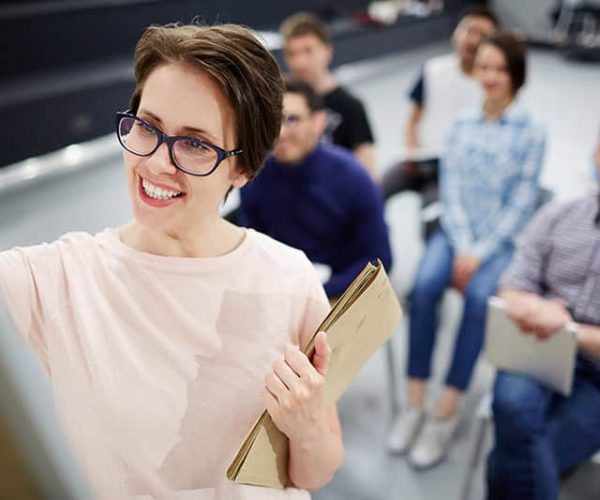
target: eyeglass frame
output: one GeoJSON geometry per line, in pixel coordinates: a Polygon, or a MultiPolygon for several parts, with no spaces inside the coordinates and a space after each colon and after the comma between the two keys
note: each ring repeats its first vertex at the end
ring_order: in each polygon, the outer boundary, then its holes
{"type": "Polygon", "coordinates": [[[151,123],[133,114],[130,109],[126,111],[116,113],[115,121],[117,137],[120,144],[126,151],[141,157],[148,157],[154,154],[163,143],[166,143],[169,151],[169,155],[172,163],[177,169],[189,175],[200,177],[205,177],[211,175],[218,167],[223,160],[243,153],[243,149],[237,148],[230,150],[223,149],[211,143],[192,136],[171,136],[164,133],[151,123]],[[173,152],[174,145],[177,141],[186,139],[195,141],[211,149],[217,153],[217,158],[214,166],[207,173],[199,173],[191,172],[179,165],[173,152]],[[146,154],[140,154],[129,149],[122,141],[119,127],[120,123],[123,118],[130,118],[141,122],[155,133],[159,139],[157,144],[152,151],[146,154]]]}
{"type": "Polygon", "coordinates": [[[300,115],[292,113],[288,115],[284,115],[282,121],[282,126],[292,127],[293,128],[298,126],[302,122],[311,118],[314,113],[310,112],[309,114],[305,115],[300,115]]]}

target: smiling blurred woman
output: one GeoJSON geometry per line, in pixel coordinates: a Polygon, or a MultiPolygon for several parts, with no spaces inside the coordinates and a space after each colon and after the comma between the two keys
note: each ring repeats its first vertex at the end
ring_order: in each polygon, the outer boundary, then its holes
{"type": "Polygon", "coordinates": [[[483,90],[484,98],[480,108],[463,113],[455,122],[441,163],[442,229],[429,239],[418,270],[410,301],[408,375],[408,407],[398,418],[393,427],[388,444],[393,452],[410,452],[409,459],[416,468],[432,467],[444,458],[460,421],[459,401],[469,385],[483,340],[487,303],[487,298],[495,292],[499,278],[512,256],[515,238],[524,227],[534,210],[539,196],[538,179],[545,149],[545,133],[518,102],[517,95],[525,81],[526,57],[524,44],[512,34],[499,32],[481,42],[476,55],[474,73],[483,90]],[[437,307],[445,291],[449,286],[459,290],[464,298],[464,308],[443,390],[432,413],[426,417],[426,386],[431,373],[431,362],[437,329],[437,307]]]}
{"type": "Polygon", "coordinates": [[[37,353],[52,382],[57,409],[73,449],[89,479],[96,496],[113,500],[131,496],[187,499],[308,498],[307,491],[325,485],[341,462],[343,447],[336,409],[323,407],[323,391],[330,353],[325,334],[319,334],[315,357],[310,361],[299,351],[328,311],[328,301],[308,259],[301,253],[258,233],[235,226],[219,217],[219,207],[231,187],[241,187],[258,172],[281,127],[283,86],[275,60],[248,30],[232,25],[208,27],[171,25],[147,28],[136,49],[136,87],[128,110],[116,115],[117,137],[123,149],[134,218],[128,225],[96,234],[70,233],[53,243],[0,253],[0,297],[6,304],[19,331],[37,353]],[[277,426],[290,438],[289,488],[276,490],[232,484],[225,477],[226,468],[265,405],[277,426]]]}

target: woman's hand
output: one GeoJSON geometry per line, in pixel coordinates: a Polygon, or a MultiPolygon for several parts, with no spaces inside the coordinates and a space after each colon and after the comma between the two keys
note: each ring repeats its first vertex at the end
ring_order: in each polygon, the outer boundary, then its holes
{"type": "Polygon", "coordinates": [[[296,346],[290,345],[286,348],[284,359],[276,361],[273,366],[273,370],[266,378],[266,389],[264,395],[267,410],[276,426],[291,440],[301,442],[310,442],[327,433],[329,428],[327,410],[324,404],[325,381],[332,351],[327,342],[327,335],[323,332],[318,332],[315,343],[315,352],[312,363],[296,346]]]}
{"type": "Polygon", "coordinates": [[[452,276],[452,286],[463,293],[467,287],[473,275],[479,267],[481,262],[478,257],[467,255],[460,255],[454,258],[452,276]]]}

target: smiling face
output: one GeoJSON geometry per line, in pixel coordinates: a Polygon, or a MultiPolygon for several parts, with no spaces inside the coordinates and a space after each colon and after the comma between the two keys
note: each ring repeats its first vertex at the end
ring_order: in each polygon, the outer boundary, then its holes
{"type": "Polygon", "coordinates": [[[480,47],[477,53],[474,70],[476,76],[483,88],[486,100],[501,101],[512,99],[514,93],[511,78],[508,67],[508,63],[504,54],[498,47],[488,43],[484,43],[480,47]]]}
{"type": "Polygon", "coordinates": [[[489,18],[482,16],[466,16],[457,26],[453,34],[453,45],[461,61],[466,68],[472,68],[478,47],[482,40],[486,37],[492,34],[495,30],[495,25],[489,18]]]}
{"type": "Polygon", "coordinates": [[[289,164],[297,164],[306,158],[315,148],[324,129],[326,120],[323,111],[311,111],[304,94],[292,92],[286,92],[283,99],[284,119],[279,137],[274,147],[274,156],[280,163],[289,164]]]}
{"type": "MultiPolygon", "coordinates": [[[[128,183],[135,220],[142,226],[172,234],[181,234],[194,229],[201,218],[219,217],[219,206],[231,186],[240,187],[247,182],[247,175],[240,173],[236,166],[236,157],[225,159],[209,177],[194,177],[179,170],[172,164],[167,145],[163,143],[151,156],[143,157],[124,151],[124,159],[127,169],[128,183]]],[[[146,79],[136,115],[168,135],[181,135],[194,137],[211,143],[225,150],[231,150],[237,146],[233,113],[226,98],[213,80],[199,70],[181,64],[167,63],[155,68],[146,79]]]]}

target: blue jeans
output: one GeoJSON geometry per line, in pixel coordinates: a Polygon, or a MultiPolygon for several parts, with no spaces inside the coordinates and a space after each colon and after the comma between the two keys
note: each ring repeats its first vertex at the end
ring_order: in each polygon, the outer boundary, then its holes
{"type": "Polygon", "coordinates": [[[563,397],[528,377],[506,372],[499,372],[495,381],[493,407],[495,427],[495,447],[489,456],[487,473],[488,489],[488,500],[554,500],[558,499],[560,474],[589,459],[600,447],[600,371],[583,358],[579,358],[574,379],[573,392],[569,398],[563,397]]]}
{"type": "MultiPolygon", "coordinates": [[[[409,306],[409,340],[408,377],[419,379],[429,379],[431,372],[431,361],[437,328],[437,309],[444,292],[451,284],[454,251],[449,240],[443,231],[439,231],[429,239],[418,271],[409,306]]],[[[452,361],[446,379],[446,384],[463,391],[468,387],[476,361],[482,347],[487,309],[487,299],[496,292],[497,283],[502,273],[509,263],[513,253],[512,245],[503,248],[486,260],[482,264],[473,276],[464,293],[464,308],[461,323],[457,334],[452,361]]]]}

